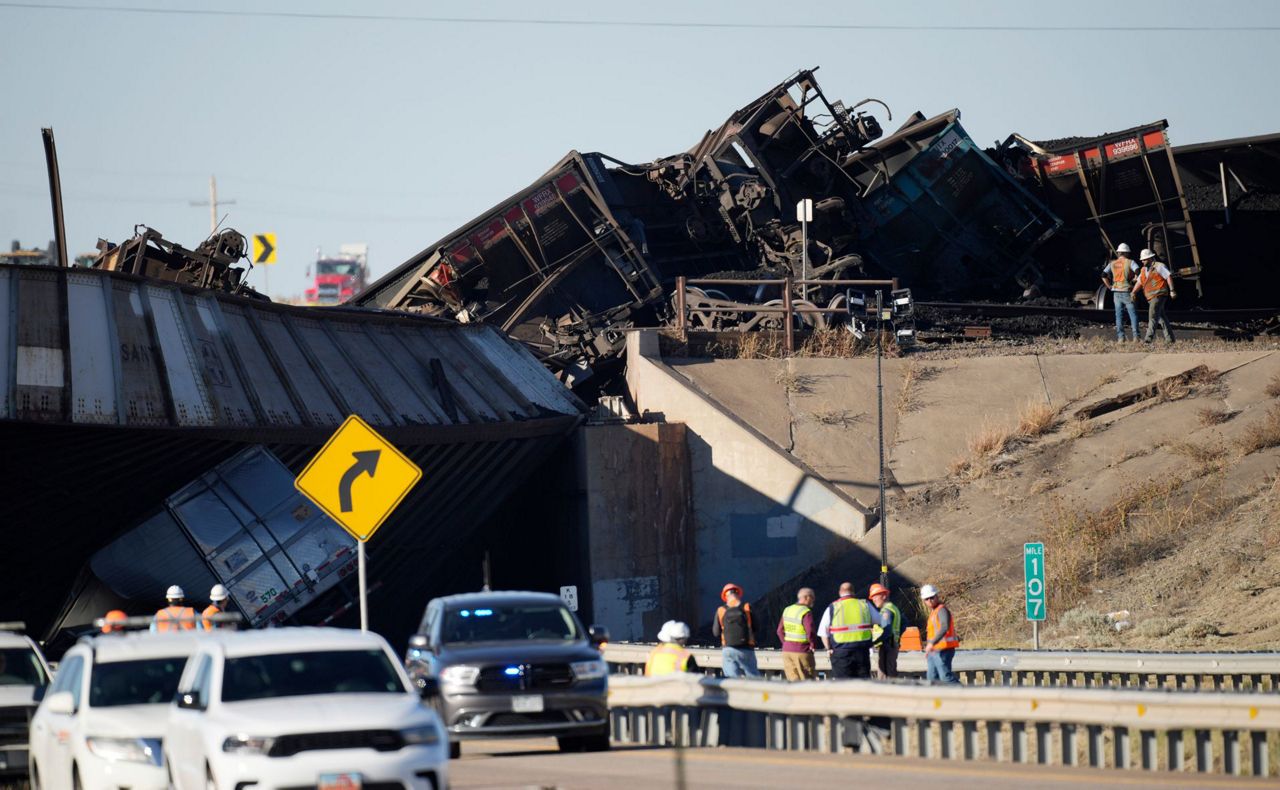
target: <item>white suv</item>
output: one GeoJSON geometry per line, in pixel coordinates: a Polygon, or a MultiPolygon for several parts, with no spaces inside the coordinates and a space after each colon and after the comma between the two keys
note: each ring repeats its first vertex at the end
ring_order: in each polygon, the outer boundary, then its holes
{"type": "Polygon", "coordinates": [[[445,788],[448,757],[447,737],[436,713],[422,704],[384,639],[374,633],[324,628],[283,628],[260,631],[212,633],[192,657],[171,710],[165,743],[166,759],[175,789],[248,788],[259,790],[294,787],[418,790],[445,788]]]}
{"type": "Polygon", "coordinates": [[[31,716],[36,707],[36,692],[44,693],[49,681],[50,673],[44,657],[34,642],[21,633],[22,623],[0,623],[0,785],[27,775],[29,762],[28,753],[28,730],[31,716]]]}
{"type": "Polygon", "coordinates": [[[162,746],[169,707],[188,657],[195,648],[198,637],[194,632],[109,634],[82,639],[63,656],[54,680],[32,719],[30,734],[31,784],[40,788],[128,788],[162,790],[168,785],[162,761],[162,746]]]}

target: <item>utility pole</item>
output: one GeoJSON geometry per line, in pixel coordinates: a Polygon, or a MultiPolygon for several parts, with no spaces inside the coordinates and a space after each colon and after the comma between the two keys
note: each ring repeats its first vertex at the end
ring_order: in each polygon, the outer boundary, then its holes
{"type": "Polygon", "coordinates": [[[881,542],[881,559],[880,582],[885,588],[889,586],[887,555],[887,522],[885,510],[885,471],[884,448],[884,413],[882,367],[883,319],[883,292],[877,289],[876,296],[877,401],[878,411],[879,495],[878,514],[881,542]]]}
{"type": "Polygon", "coordinates": [[[199,207],[208,205],[210,208],[210,237],[216,232],[219,222],[218,207],[226,205],[235,205],[235,200],[225,200],[220,202],[218,198],[216,179],[212,174],[209,179],[209,201],[190,201],[190,205],[199,207]]]}

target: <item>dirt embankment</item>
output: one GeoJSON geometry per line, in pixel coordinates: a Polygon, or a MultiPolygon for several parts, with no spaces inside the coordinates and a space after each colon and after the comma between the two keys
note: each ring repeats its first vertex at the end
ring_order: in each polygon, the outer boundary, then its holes
{"type": "Polygon", "coordinates": [[[1031,629],[1023,617],[1021,542],[1044,541],[1050,601],[1041,645],[1052,648],[1213,649],[1280,649],[1280,520],[1280,355],[1264,353],[1217,367],[1187,364],[1181,376],[1156,378],[1127,387],[1123,374],[1106,373],[1065,404],[1026,404],[1016,417],[975,424],[963,451],[950,463],[947,477],[897,499],[897,517],[915,542],[896,547],[904,574],[940,585],[958,614],[967,646],[1026,647],[1031,629]]]}

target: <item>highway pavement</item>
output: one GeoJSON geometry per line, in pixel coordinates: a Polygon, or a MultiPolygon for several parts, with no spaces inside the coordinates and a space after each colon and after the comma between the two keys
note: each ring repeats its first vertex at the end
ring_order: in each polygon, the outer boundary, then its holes
{"type": "Polygon", "coordinates": [[[831,787],[938,788],[941,784],[951,788],[979,787],[988,790],[1064,790],[1153,787],[1172,788],[1214,788],[1274,786],[1274,780],[1074,768],[849,755],[840,755],[727,748],[682,750],[647,747],[617,747],[606,753],[559,754],[554,739],[512,740],[463,742],[462,757],[451,764],[451,786],[456,789],[503,788],[645,790],[652,788],[736,788],[831,787]],[[684,782],[676,781],[682,769],[684,782]]]}

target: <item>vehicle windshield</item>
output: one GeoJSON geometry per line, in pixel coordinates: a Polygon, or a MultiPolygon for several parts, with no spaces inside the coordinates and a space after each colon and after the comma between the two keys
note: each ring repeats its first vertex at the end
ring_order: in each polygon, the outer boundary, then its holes
{"type": "Polygon", "coordinates": [[[361,693],[405,693],[406,689],[384,652],[377,649],[363,650],[342,650],[248,656],[227,659],[224,668],[221,698],[223,702],[322,694],[361,693]]]}
{"type": "Polygon", "coordinates": [[[90,679],[89,702],[90,707],[108,707],[125,705],[166,704],[173,700],[187,657],[169,657],[140,660],[99,663],[94,665],[90,679]]]}
{"type": "Polygon", "coordinates": [[[354,263],[322,261],[317,263],[317,273],[321,274],[354,275],[358,273],[358,264],[354,263]]]}
{"type": "Polygon", "coordinates": [[[449,644],[484,642],[541,640],[560,641],[574,641],[582,638],[576,619],[564,605],[533,603],[529,604],[498,604],[476,607],[455,608],[446,612],[442,630],[443,642],[449,644]]]}
{"type": "Polygon", "coordinates": [[[47,685],[48,679],[41,664],[34,651],[28,647],[0,649],[0,686],[27,685],[41,687],[47,685]]]}

